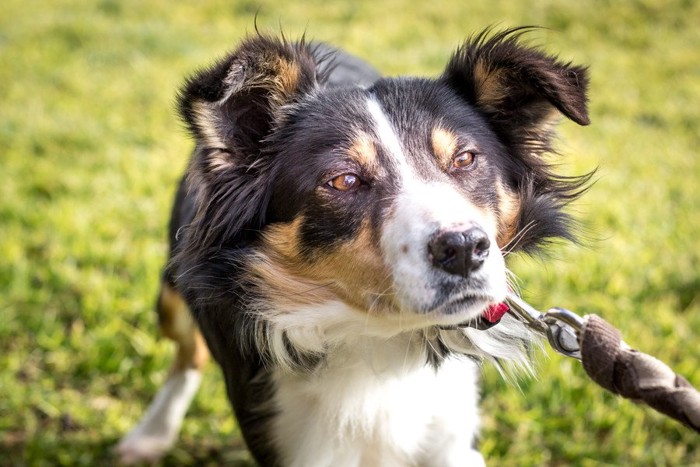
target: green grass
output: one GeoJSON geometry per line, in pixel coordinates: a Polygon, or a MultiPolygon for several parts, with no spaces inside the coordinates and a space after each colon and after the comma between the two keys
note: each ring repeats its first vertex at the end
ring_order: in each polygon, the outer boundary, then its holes
{"type": "MultiPolygon", "coordinates": [[[[172,100],[184,76],[230,48],[247,32],[253,31],[256,11],[258,28],[328,40],[364,57],[388,74],[438,74],[455,44],[487,25],[537,24],[549,28],[533,34],[532,41],[565,58],[591,64],[591,127],[563,123],[560,150],[567,155],[564,171],[577,174],[599,166],[597,185],[574,208],[591,234],[586,246],[557,245],[548,260],[519,258],[513,264],[529,300],[540,306],[565,305],[581,313],[596,312],[618,326],[630,344],[659,357],[700,387],[700,187],[700,27],[700,4],[692,1],[482,1],[412,2],[393,0],[274,2],[270,0],[224,0],[197,6],[163,1],[4,0],[0,13],[0,417],[0,465],[97,465],[114,462],[108,449],[133,425],[166,375],[173,347],[158,337],[152,305],[166,249],[165,227],[174,185],[185,166],[191,144],[174,115],[172,100]]],[[[520,381],[518,388],[501,380],[494,368],[485,368],[483,450],[492,465],[700,465],[700,443],[697,435],[652,411],[604,393],[584,376],[581,365],[550,353],[538,357],[539,377],[520,381]]],[[[211,365],[183,428],[181,440],[164,464],[234,463],[246,458],[217,368],[211,365]]]]}

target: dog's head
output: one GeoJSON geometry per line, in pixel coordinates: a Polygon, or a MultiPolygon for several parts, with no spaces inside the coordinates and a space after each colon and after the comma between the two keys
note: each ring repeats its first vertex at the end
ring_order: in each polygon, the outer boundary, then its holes
{"type": "Polygon", "coordinates": [[[508,288],[503,255],[514,250],[533,250],[552,237],[570,237],[564,205],[578,194],[585,180],[555,176],[547,159],[553,127],[561,114],[582,125],[587,124],[585,69],[567,64],[518,42],[518,30],[492,35],[484,32],[459,47],[438,79],[382,78],[368,88],[356,86],[327,87],[312,46],[258,36],[247,40],[233,54],[189,80],[180,97],[181,113],[196,139],[197,149],[190,168],[190,183],[197,195],[197,214],[189,229],[184,250],[190,256],[245,243],[256,251],[245,268],[265,284],[269,307],[288,311],[331,303],[341,304],[348,309],[389,332],[457,324],[477,318],[488,305],[504,300],[508,288]]]}

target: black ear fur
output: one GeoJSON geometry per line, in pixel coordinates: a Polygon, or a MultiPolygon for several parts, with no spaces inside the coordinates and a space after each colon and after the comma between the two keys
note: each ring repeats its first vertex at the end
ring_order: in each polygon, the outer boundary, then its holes
{"type": "Polygon", "coordinates": [[[497,129],[515,131],[524,133],[546,131],[555,109],[578,124],[585,125],[589,124],[586,93],[588,81],[586,68],[559,61],[537,49],[524,46],[519,42],[520,36],[533,28],[525,27],[506,30],[492,35],[491,30],[486,30],[467,41],[454,53],[446,68],[443,78],[467,100],[485,113],[497,129]]]}
{"type": "Polygon", "coordinates": [[[197,212],[190,226],[189,243],[200,247],[221,245],[246,229],[254,229],[260,226],[268,195],[266,175],[269,164],[264,151],[264,140],[284,116],[281,108],[314,89],[317,84],[317,65],[312,49],[303,41],[293,43],[261,35],[257,35],[246,40],[233,52],[209,68],[203,70],[187,80],[178,97],[178,105],[181,116],[196,139],[196,149],[188,172],[189,182],[196,195],[197,212]]]}

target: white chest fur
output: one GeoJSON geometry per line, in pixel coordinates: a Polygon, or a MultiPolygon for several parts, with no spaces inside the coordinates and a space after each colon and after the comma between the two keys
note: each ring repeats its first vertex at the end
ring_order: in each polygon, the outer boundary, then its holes
{"type": "Polygon", "coordinates": [[[275,439],[283,456],[283,464],[291,466],[315,466],[483,465],[483,460],[477,451],[472,450],[473,439],[478,428],[476,364],[465,358],[451,357],[437,370],[425,364],[425,357],[419,347],[411,344],[411,335],[403,334],[390,339],[364,338],[336,347],[323,366],[310,375],[301,375],[282,370],[275,374],[275,404],[278,410],[273,426],[275,439]]]}

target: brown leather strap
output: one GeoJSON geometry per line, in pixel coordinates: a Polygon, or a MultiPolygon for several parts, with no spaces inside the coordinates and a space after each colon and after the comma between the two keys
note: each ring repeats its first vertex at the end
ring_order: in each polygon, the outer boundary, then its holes
{"type": "Polygon", "coordinates": [[[687,380],[676,374],[664,363],[653,357],[628,347],[622,340],[619,331],[597,315],[590,315],[585,318],[585,322],[580,335],[581,355],[584,368],[590,378],[606,389],[623,397],[647,404],[656,410],[673,418],[700,433],[700,393],[687,380]]]}

